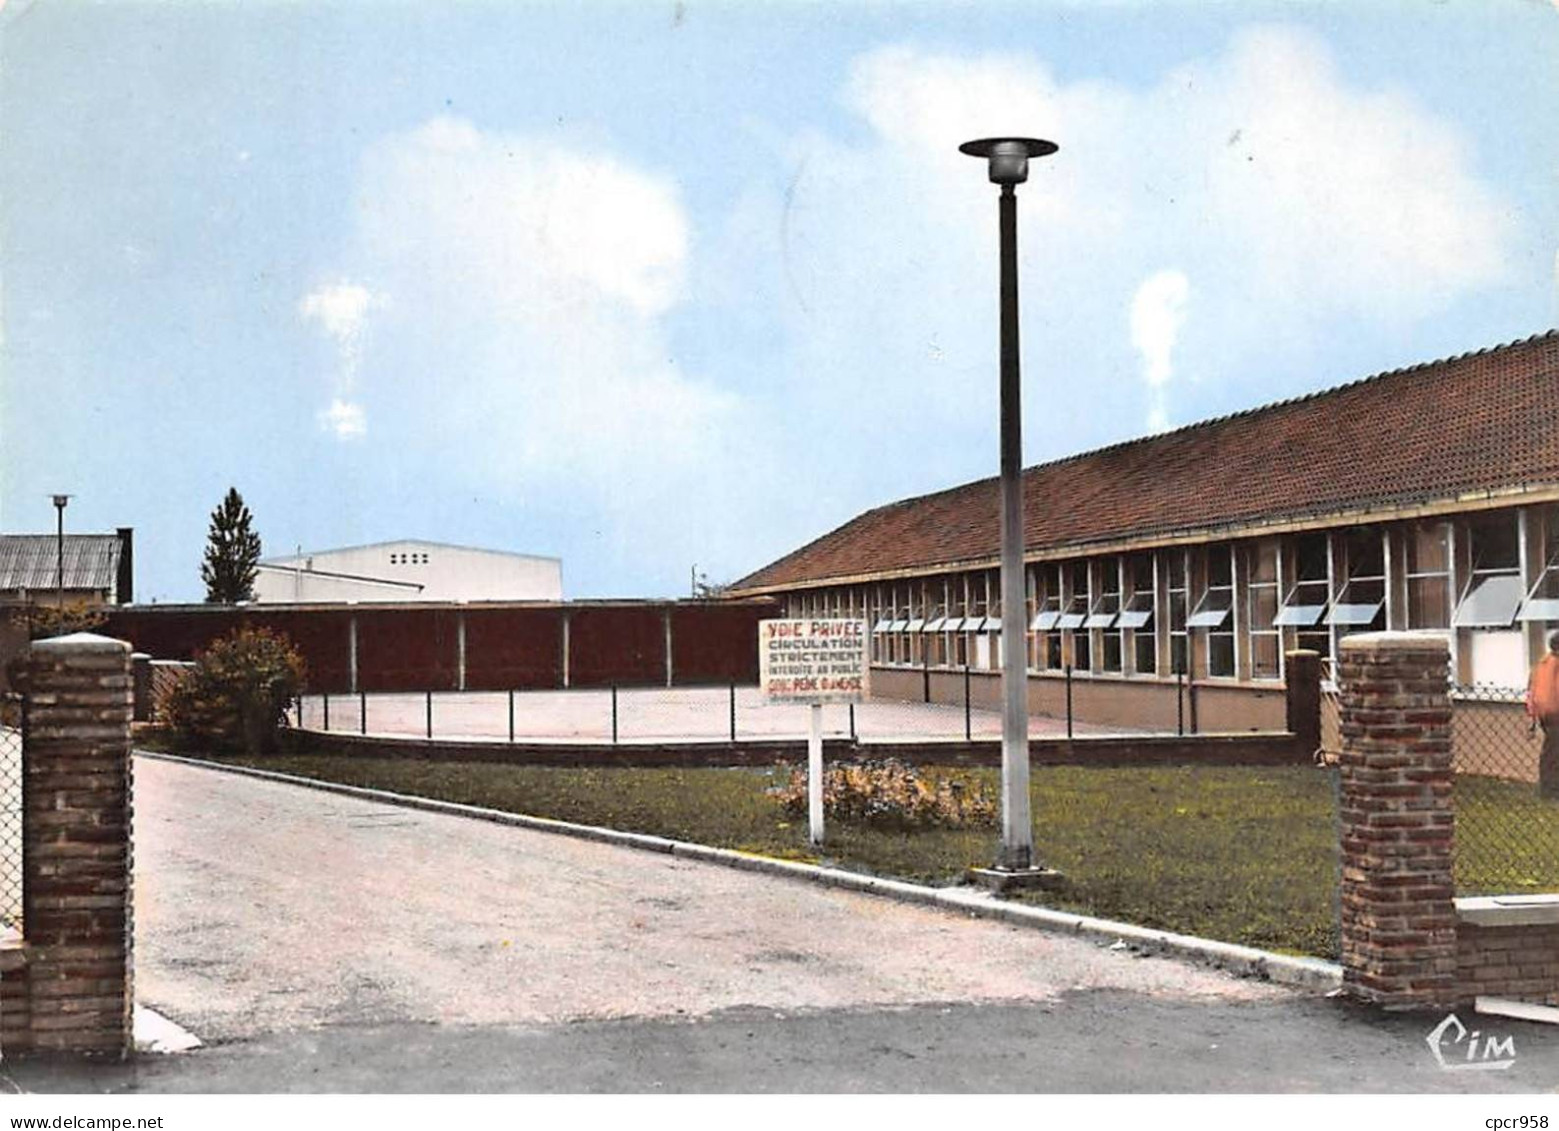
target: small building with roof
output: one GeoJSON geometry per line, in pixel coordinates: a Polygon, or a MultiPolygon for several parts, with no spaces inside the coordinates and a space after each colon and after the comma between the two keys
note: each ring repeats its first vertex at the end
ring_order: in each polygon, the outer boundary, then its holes
{"type": "Polygon", "coordinates": [[[62,539],[56,534],[0,534],[0,604],[56,603],[62,592],[65,603],[128,604],[133,600],[133,531],[122,527],[112,534],[66,533],[62,539]]]}
{"type": "MultiPolygon", "coordinates": [[[[1286,652],[1309,648],[1330,659],[1344,635],[1382,629],[1433,633],[1450,641],[1456,682],[1520,688],[1559,618],[1559,331],[1385,373],[1343,386],[1039,465],[1023,472],[1030,702],[1036,711],[1056,710],[1064,681],[1075,695],[1078,717],[1100,722],[1173,724],[1181,678],[1193,684],[1205,730],[1281,726],[1286,652]]],[[[998,480],[990,478],[875,508],[737,581],[732,596],[777,596],[790,616],[865,617],[872,631],[873,693],[905,698],[956,698],[966,664],[975,675],[974,695],[994,698],[1000,622],[998,480]]]]}

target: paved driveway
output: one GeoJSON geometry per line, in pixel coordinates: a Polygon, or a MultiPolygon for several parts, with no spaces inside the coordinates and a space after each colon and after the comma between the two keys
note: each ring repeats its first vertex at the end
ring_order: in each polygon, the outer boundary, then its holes
{"type": "Polygon", "coordinates": [[[1168,999],[1289,1000],[1283,991],[1164,959],[1138,958],[1090,943],[771,877],[456,817],[418,812],[141,757],[136,764],[137,997],[209,1041],[243,1039],[328,1025],[430,1022],[451,1025],[536,1025],[583,1019],[698,1017],[742,1006],[780,1011],[1053,1000],[1066,991],[1114,988],[1168,999]]]}

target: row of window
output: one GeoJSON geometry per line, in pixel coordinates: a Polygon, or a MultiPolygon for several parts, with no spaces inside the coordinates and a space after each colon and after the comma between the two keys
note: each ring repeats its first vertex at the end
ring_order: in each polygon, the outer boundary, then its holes
{"type": "MultiPolygon", "coordinates": [[[[1534,627],[1559,625],[1559,506],[1497,510],[1448,519],[1386,524],[1034,564],[1026,567],[1029,667],[1143,675],[1185,674],[1262,680],[1282,679],[1284,651],[1307,647],[1329,658],[1348,634],[1385,628],[1444,631],[1458,650],[1459,680],[1518,681],[1540,638],[1534,627]]],[[[788,605],[790,616],[857,616],[871,623],[873,660],[881,665],[999,667],[1000,572],[992,569],[793,594],[788,605]]]]}
{"type": "Polygon", "coordinates": [[[426,552],[420,553],[390,553],[390,564],[395,565],[418,564],[428,564],[429,557],[426,552]]]}

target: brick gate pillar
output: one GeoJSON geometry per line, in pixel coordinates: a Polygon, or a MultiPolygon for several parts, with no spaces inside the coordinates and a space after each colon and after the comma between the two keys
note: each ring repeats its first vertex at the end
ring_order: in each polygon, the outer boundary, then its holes
{"type": "Polygon", "coordinates": [[[1430,1007],[1454,1002],[1457,954],[1452,863],[1454,816],[1447,643],[1442,639],[1388,632],[1349,636],[1340,643],[1339,684],[1341,703],[1340,807],[1342,859],[1341,947],[1346,991],[1387,1007],[1430,1007]]]}
{"type": "Polygon", "coordinates": [[[125,1055],[132,1047],[131,765],[130,746],[132,703],[131,649],[127,643],[89,634],[76,634],[33,643],[25,672],[29,705],[24,784],[24,923],[29,991],[31,1042],[33,1049],[125,1055]]]}
{"type": "Polygon", "coordinates": [[[1285,657],[1285,718],[1287,731],[1295,735],[1296,744],[1308,756],[1319,750],[1322,744],[1321,721],[1321,656],[1315,651],[1302,649],[1288,652],[1285,657]]]}

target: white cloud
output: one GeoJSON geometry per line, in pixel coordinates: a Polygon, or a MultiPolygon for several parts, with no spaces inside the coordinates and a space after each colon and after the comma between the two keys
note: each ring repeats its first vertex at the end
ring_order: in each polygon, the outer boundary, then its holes
{"type": "Polygon", "coordinates": [[[320,426],[343,440],[356,439],[365,435],[367,431],[366,418],[361,405],[337,398],[333,400],[329,407],[319,413],[320,426]]]}
{"type": "Polygon", "coordinates": [[[355,390],[361,360],[366,320],[370,310],[385,305],[385,300],[359,284],[340,282],[321,286],[304,297],[299,304],[299,312],[304,321],[317,323],[333,341],[337,355],[337,369],[331,377],[336,396],[329,408],[319,414],[320,425],[340,439],[356,438],[366,433],[366,417],[361,405],[343,400],[355,390]]]}
{"type": "Polygon", "coordinates": [[[388,138],[371,152],[365,164],[360,235],[367,249],[401,267],[417,267],[514,319],[536,318],[539,307],[555,311],[573,305],[610,306],[644,316],[662,314],[680,298],[688,241],[687,223],[674,183],[602,154],[583,155],[552,142],[482,131],[462,119],[438,118],[409,133],[388,138]]]}
{"type": "Polygon", "coordinates": [[[1147,86],[1060,77],[1033,54],[966,55],[900,46],[869,52],[854,63],[843,96],[866,130],[851,140],[810,131],[795,137],[785,158],[796,173],[775,225],[784,235],[752,253],[782,260],[796,380],[814,383],[799,395],[810,419],[830,414],[879,424],[887,443],[927,455],[915,465],[925,487],[986,470],[982,440],[994,415],[996,194],[978,163],[956,152],[961,141],[1005,132],[1044,137],[1060,143],[1058,154],[1032,163],[1029,182],[1018,189],[1026,417],[1031,459],[1131,435],[1141,419],[1140,362],[1160,390],[1176,368],[1196,367],[1198,404],[1254,403],[1295,390],[1274,386],[1274,346],[1286,357],[1334,333],[1340,321],[1397,333],[1502,280],[1517,242],[1506,204],[1479,176],[1469,140],[1410,96],[1345,75],[1317,36],[1291,27],[1256,27],[1234,38],[1224,52],[1173,71],[1147,86]],[[1189,278],[1196,281],[1196,320],[1182,324],[1189,278]],[[1182,283],[1167,274],[1138,294],[1164,263],[1173,263],[1182,283]],[[1120,312],[1145,303],[1129,335],[1120,312]],[[941,350],[934,370],[923,346],[933,337],[941,350]],[[1089,383],[1086,398],[1065,391],[1080,379],[1089,383]]]}
{"type": "Polygon", "coordinates": [[[1198,95],[1182,99],[1201,135],[1191,154],[1205,163],[1208,211],[1245,256],[1250,279],[1266,302],[1293,295],[1322,310],[1359,310],[1377,317],[1414,318],[1429,315],[1459,295],[1498,281],[1504,275],[1512,231],[1496,194],[1472,173],[1467,142],[1452,125],[1431,115],[1403,92],[1353,87],[1340,75],[1322,40],[1287,29],[1261,27],[1242,34],[1216,68],[1192,67],[1177,73],[1170,81],[1191,85],[1198,95]],[[1222,145],[1204,144],[1226,134],[1222,145]]]}
{"type": "Polygon", "coordinates": [[[1174,375],[1173,353],[1184,320],[1190,282],[1181,271],[1165,268],[1148,277],[1136,291],[1130,310],[1130,334],[1132,343],[1142,357],[1144,378],[1150,390],[1148,426],[1151,431],[1161,431],[1169,427],[1169,419],[1166,387],[1174,375]]]}
{"type": "Polygon", "coordinates": [[[374,300],[370,291],[361,285],[343,282],[322,286],[304,297],[300,304],[300,312],[305,320],[317,321],[332,338],[341,343],[354,342],[360,338],[365,318],[374,300]]]}
{"type": "Polygon", "coordinates": [[[1185,275],[1178,270],[1166,269],[1149,276],[1138,289],[1132,301],[1130,315],[1130,333],[1133,346],[1143,355],[1144,377],[1150,386],[1162,386],[1173,377],[1172,354],[1185,314],[1189,283],[1185,275]]]}
{"type": "Polygon", "coordinates": [[[649,504],[663,493],[693,491],[709,501],[736,489],[726,476],[699,483],[732,437],[740,405],[732,395],[684,371],[673,358],[664,321],[683,297],[690,233],[675,182],[598,150],[584,153],[554,140],[485,130],[468,121],[444,117],[373,144],[361,163],[356,224],[338,269],[395,298],[381,310],[361,284],[339,284],[314,296],[313,315],[346,342],[373,310],[373,343],[365,355],[360,398],[375,418],[374,438],[404,467],[423,465],[505,497],[567,498],[580,515],[610,514],[613,531],[635,527],[646,542],[674,543],[679,526],[702,521],[697,507],[657,508],[649,504]]]}

